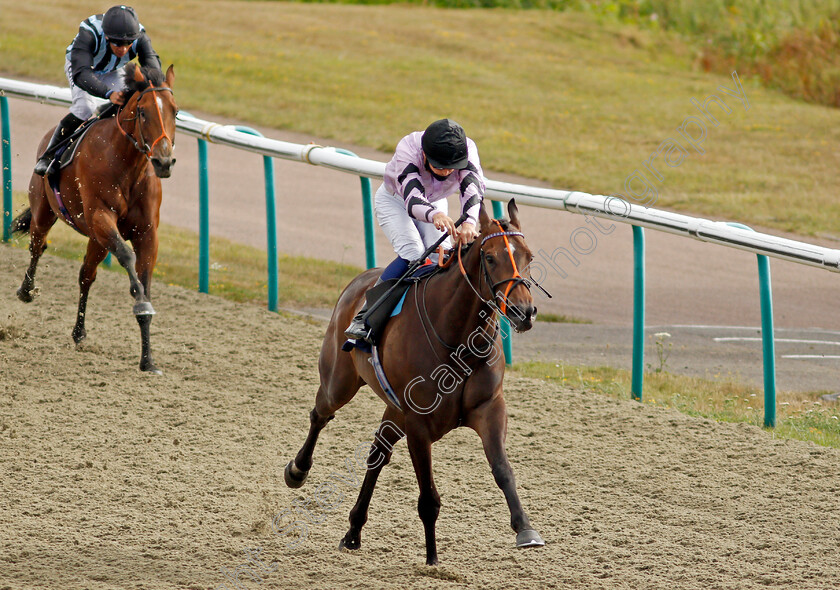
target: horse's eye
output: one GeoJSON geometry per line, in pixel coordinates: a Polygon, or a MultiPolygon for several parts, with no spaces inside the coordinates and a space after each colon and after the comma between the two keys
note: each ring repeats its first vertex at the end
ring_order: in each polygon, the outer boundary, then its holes
{"type": "Polygon", "coordinates": [[[493,256],[489,254],[486,254],[485,257],[485,261],[488,265],[492,265],[495,264],[495,260],[493,256]]]}
{"type": "Polygon", "coordinates": [[[138,113],[141,119],[145,120],[146,116],[145,111],[144,109],[138,109],[138,113]]]}

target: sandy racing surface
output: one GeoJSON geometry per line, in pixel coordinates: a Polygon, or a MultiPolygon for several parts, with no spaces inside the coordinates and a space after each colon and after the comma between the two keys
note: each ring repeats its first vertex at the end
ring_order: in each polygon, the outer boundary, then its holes
{"type": "Polygon", "coordinates": [[[281,470],[303,442],[317,384],[316,358],[324,325],[155,283],[152,295],[158,313],[152,324],[153,350],[162,378],[139,373],[139,338],[124,273],[101,272],[89,298],[87,342],[77,350],[70,337],[75,315],[78,264],[45,256],[38,275],[42,295],[29,305],[13,297],[29,256],[23,251],[0,245],[0,515],[0,588],[490,588],[696,589],[751,588],[824,589],[840,585],[840,451],[777,439],[755,427],[715,423],[628,401],[619,401],[510,376],[505,383],[510,416],[508,450],[527,512],[548,544],[542,549],[516,550],[504,498],[493,482],[476,434],[461,428],[434,445],[435,474],[443,504],[438,524],[440,567],[425,567],[421,523],[416,513],[417,487],[404,442],[397,445],[392,464],[383,471],[358,553],[337,551],[362,474],[354,460],[355,449],[373,435],[383,404],[365,387],[323,432],[309,481],[299,491],[285,488],[281,470]],[[306,536],[274,534],[271,520],[295,507],[306,536]],[[330,489],[330,502],[319,505],[314,491],[330,489]]]}

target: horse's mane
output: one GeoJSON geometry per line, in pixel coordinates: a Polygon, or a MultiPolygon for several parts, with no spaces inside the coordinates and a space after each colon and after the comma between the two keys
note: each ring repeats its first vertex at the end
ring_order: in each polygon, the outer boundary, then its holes
{"type": "Polygon", "coordinates": [[[129,97],[135,93],[143,90],[151,85],[158,86],[164,85],[165,79],[164,75],[159,69],[146,66],[141,67],[140,71],[145,79],[139,82],[134,79],[137,64],[131,62],[126,65],[124,70],[125,82],[127,89],[127,93],[129,97]]]}

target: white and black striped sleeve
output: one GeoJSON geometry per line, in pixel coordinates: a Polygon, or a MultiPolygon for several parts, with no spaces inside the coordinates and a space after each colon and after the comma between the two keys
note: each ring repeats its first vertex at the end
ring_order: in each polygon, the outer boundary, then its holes
{"type": "Polygon", "coordinates": [[[419,168],[413,163],[408,163],[403,169],[397,178],[397,183],[402,197],[403,197],[406,210],[412,218],[422,221],[431,222],[431,218],[436,210],[426,198],[425,193],[425,188],[422,182],[419,168]]]}
{"type": "Polygon", "coordinates": [[[482,178],[482,174],[476,166],[471,162],[464,171],[460,184],[462,215],[466,215],[466,220],[477,226],[477,222],[481,203],[484,196],[484,183],[482,178]]]}

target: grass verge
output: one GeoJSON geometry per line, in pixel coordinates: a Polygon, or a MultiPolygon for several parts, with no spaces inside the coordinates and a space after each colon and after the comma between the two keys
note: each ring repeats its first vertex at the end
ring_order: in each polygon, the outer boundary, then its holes
{"type": "MultiPolygon", "coordinates": [[[[662,372],[645,373],[643,403],[677,410],[683,413],[722,422],[745,423],[763,427],[764,414],[762,390],[731,380],[717,381],[662,372]]],[[[771,430],[774,436],[813,442],[818,445],[840,448],[840,405],[836,403],[822,403],[819,399],[820,394],[829,392],[777,392],[777,427],[771,430]]],[[[631,371],[607,367],[574,366],[562,363],[528,362],[515,364],[511,370],[516,374],[545,380],[565,386],[622,399],[630,399],[631,371]]]]}
{"type": "MultiPolygon", "coordinates": [[[[343,288],[363,269],[358,267],[310,258],[281,255],[278,259],[279,278],[278,297],[280,307],[309,308],[332,308],[343,288]]],[[[238,244],[222,238],[212,237],[210,243],[209,293],[235,301],[267,305],[268,294],[266,253],[258,249],[238,244]]],[[[199,248],[197,233],[161,223],[159,230],[159,251],[152,289],[157,281],[194,290],[198,290],[198,270],[199,248]]],[[[88,240],[59,220],[48,235],[48,253],[81,262],[88,240]]],[[[28,236],[14,235],[11,244],[18,247],[28,247],[28,236]]],[[[14,193],[15,211],[23,210],[25,197],[22,193],[14,193]]],[[[124,272],[115,259],[110,268],[102,265],[102,269],[124,272]]]]}

